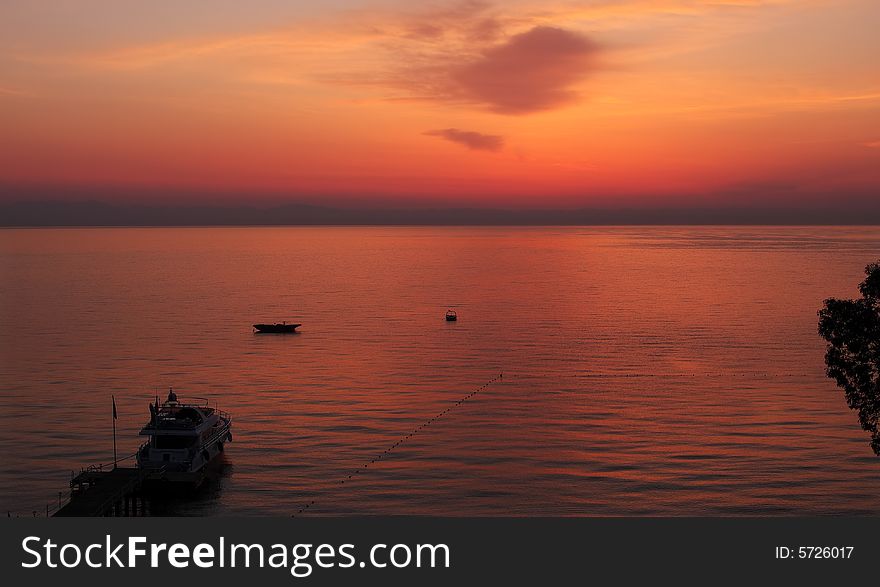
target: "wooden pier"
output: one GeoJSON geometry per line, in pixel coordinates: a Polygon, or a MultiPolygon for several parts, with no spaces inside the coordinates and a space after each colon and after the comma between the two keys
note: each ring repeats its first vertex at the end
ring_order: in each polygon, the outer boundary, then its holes
{"type": "Polygon", "coordinates": [[[69,501],[53,514],[58,517],[146,516],[146,503],[140,495],[144,482],[157,476],[161,477],[163,471],[153,471],[136,468],[127,468],[118,467],[104,470],[99,468],[85,469],[71,479],[70,484],[71,492],[69,501]]]}

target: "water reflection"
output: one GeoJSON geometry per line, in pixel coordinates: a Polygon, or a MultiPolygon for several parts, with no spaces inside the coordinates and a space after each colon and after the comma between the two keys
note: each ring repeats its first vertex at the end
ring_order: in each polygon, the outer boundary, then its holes
{"type": "Polygon", "coordinates": [[[0,447],[0,501],[5,510],[39,509],[69,482],[69,469],[111,460],[112,438],[106,398],[117,397],[119,455],[136,451],[146,405],[157,387],[218,400],[235,418],[235,439],[224,456],[236,474],[221,477],[220,490],[162,507],[179,514],[285,515],[315,500],[318,514],[605,515],[880,514],[875,496],[880,474],[854,418],[822,371],[823,342],[816,334],[816,311],[825,297],[850,297],[867,259],[877,258],[880,236],[874,228],[701,227],[611,228],[400,228],[137,229],[0,231],[0,447]],[[504,380],[411,438],[341,492],[338,480],[504,369],[504,380]],[[251,321],[302,317],[301,336],[252,336],[251,321]],[[450,305],[466,313],[454,325],[441,318],[450,305]]]}

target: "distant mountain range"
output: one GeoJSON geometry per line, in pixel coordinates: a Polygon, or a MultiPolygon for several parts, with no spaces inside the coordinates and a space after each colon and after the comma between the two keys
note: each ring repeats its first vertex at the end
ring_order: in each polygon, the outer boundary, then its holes
{"type": "Polygon", "coordinates": [[[880,224],[880,207],[827,209],[815,207],[757,208],[659,208],[601,209],[597,208],[528,210],[453,207],[447,208],[337,208],[298,203],[270,205],[180,204],[153,204],[111,203],[103,201],[64,201],[43,200],[0,202],[0,226],[9,227],[66,226],[224,226],[301,225],[622,225],[657,224],[770,224],[788,225],[809,224],[880,224]]]}

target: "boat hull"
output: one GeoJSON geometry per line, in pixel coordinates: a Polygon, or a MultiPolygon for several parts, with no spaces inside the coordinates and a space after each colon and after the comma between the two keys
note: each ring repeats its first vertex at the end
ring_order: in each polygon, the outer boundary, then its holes
{"type": "Polygon", "coordinates": [[[301,324],[254,324],[253,327],[258,334],[275,333],[295,333],[297,327],[301,326],[301,324]]]}

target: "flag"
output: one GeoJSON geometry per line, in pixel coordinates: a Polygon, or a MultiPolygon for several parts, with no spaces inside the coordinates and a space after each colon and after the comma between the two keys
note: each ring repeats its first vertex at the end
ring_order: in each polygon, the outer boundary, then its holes
{"type": "Polygon", "coordinates": [[[115,396],[111,396],[112,400],[112,412],[113,418],[114,420],[118,419],[117,412],[117,408],[115,402],[115,396]]]}

